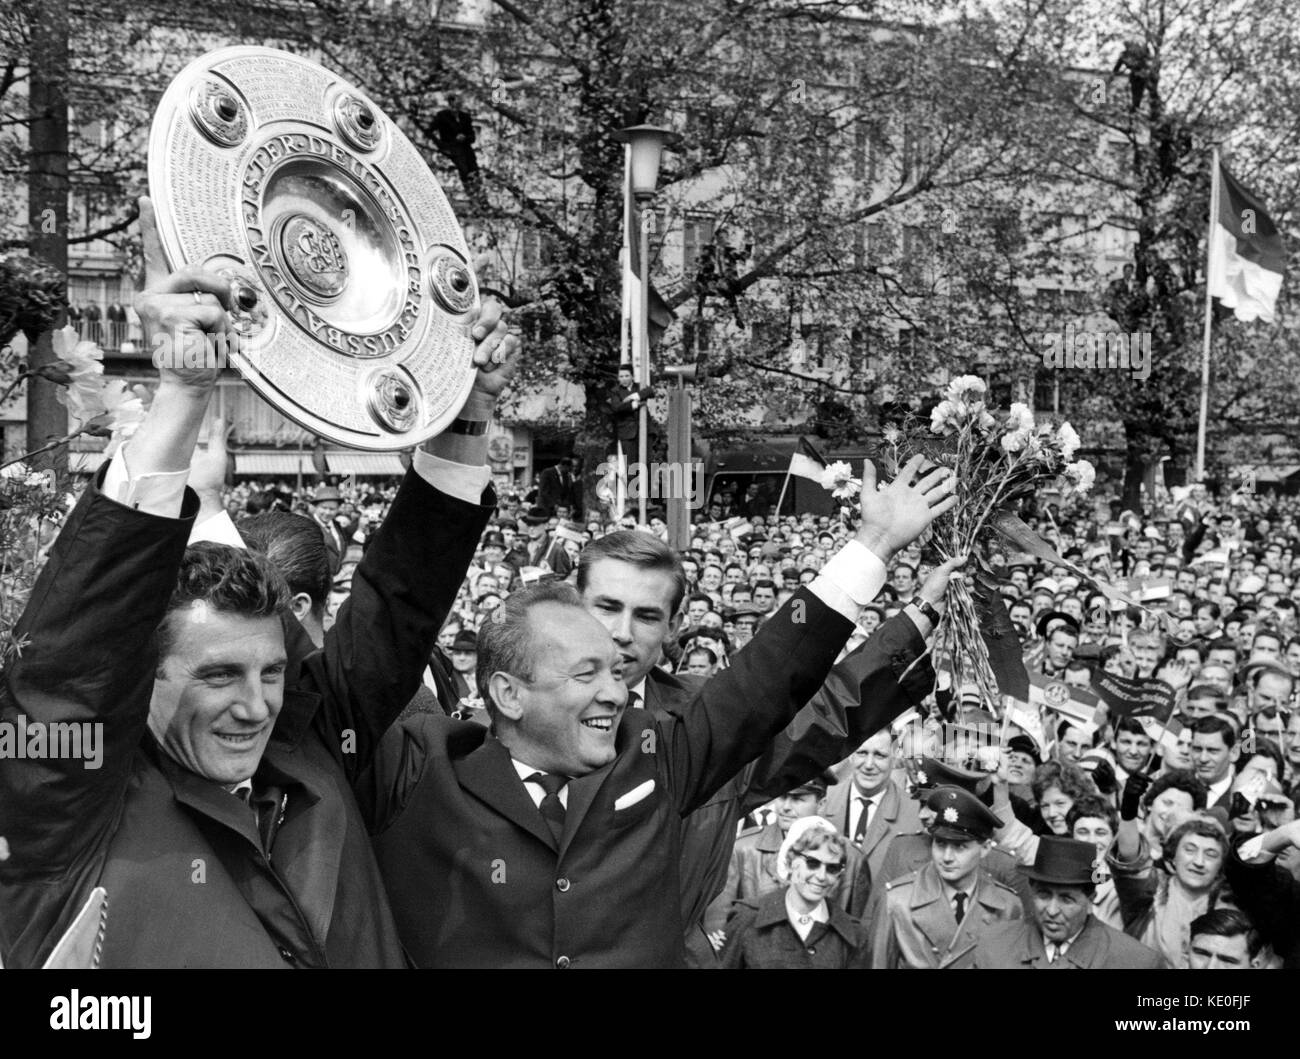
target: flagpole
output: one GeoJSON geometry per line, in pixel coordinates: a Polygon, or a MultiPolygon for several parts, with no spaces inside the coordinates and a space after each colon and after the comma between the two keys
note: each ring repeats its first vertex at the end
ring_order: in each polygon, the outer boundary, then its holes
{"type": "Polygon", "coordinates": [[[1211,190],[1207,231],[1206,288],[1204,314],[1201,390],[1197,442],[1196,481],[1203,484],[1205,478],[1206,442],[1210,377],[1210,358],[1212,323],[1211,271],[1213,256],[1213,246],[1218,210],[1219,180],[1219,154],[1217,145],[1212,148],[1211,165],[1211,190]]]}
{"type": "Polygon", "coordinates": [[[784,498],[787,490],[791,475],[790,467],[788,464],[787,470],[783,484],[774,513],[778,519],[781,517],[781,510],[784,498]]]}

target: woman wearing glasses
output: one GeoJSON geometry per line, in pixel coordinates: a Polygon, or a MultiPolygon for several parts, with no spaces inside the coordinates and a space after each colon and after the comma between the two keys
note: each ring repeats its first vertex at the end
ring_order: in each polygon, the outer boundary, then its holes
{"type": "Polygon", "coordinates": [[[752,969],[845,968],[864,965],[866,939],[859,921],[845,912],[833,898],[845,875],[847,843],[830,822],[816,815],[794,821],[777,855],[777,875],[786,885],[754,899],[738,902],[727,925],[727,940],[720,959],[724,967],[752,969]]]}

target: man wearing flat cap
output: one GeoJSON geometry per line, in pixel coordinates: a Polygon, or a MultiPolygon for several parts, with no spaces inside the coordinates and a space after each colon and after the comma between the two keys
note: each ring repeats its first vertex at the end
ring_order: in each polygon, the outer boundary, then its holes
{"type": "Polygon", "coordinates": [[[312,517],[320,526],[328,553],[331,577],[338,573],[359,523],[345,524],[338,518],[343,496],[337,488],[326,486],[317,489],[311,500],[312,517]]]}
{"type": "Polygon", "coordinates": [[[1053,836],[1042,836],[1032,868],[1024,869],[1033,889],[1035,917],[997,925],[978,942],[972,960],[974,968],[1020,969],[1089,969],[1093,968],[1162,969],[1168,966],[1161,954],[1097,920],[1092,914],[1096,847],[1091,843],[1053,836]]]}
{"type": "Polygon", "coordinates": [[[970,968],[978,941],[995,924],[1022,919],[1022,905],[1014,891],[993,879],[983,868],[994,830],[1000,825],[999,818],[972,793],[957,787],[938,787],[930,793],[925,804],[932,816],[929,831],[932,841],[930,863],[901,878],[885,884],[886,897],[872,929],[871,958],[874,968],[970,968]]]}
{"type": "Polygon", "coordinates": [[[1040,616],[1037,621],[1037,629],[1042,640],[1043,649],[1041,658],[1026,665],[1030,673],[1062,679],[1079,644],[1079,625],[1071,616],[1061,611],[1051,611],[1040,616]]]}
{"type": "Polygon", "coordinates": [[[566,578],[572,569],[572,562],[563,546],[563,542],[555,538],[549,527],[554,512],[550,509],[534,505],[521,517],[527,529],[526,565],[544,566],[561,578],[566,578]]]}

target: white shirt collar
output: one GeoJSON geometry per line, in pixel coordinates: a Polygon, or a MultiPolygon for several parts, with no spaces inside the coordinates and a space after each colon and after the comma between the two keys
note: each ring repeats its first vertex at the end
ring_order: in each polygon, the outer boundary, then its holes
{"type": "Polygon", "coordinates": [[[879,804],[885,793],[883,789],[870,796],[864,795],[854,783],[851,787],[852,798],[857,802],[866,803],[879,804]]]}
{"type": "Polygon", "coordinates": [[[633,695],[637,696],[637,708],[644,708],[646,700],[645,692],[646,692],[647,677],[643,677],[639,683],[634,686],[629,688],[629,706],[631,703],[633,695]]]}
{"type": "Polygon", "coordinates": [[[1212,806],[1228,791],[1232,784],[1234,776],[1230,769],[1228,774],[1221,780],[1216,783],[1209,786],[1207,800],[1207,805],[1212,806]]]}
{"type": "Polygon", "coordinates": [[[814,923],[829,923],[829,911],[825,898],[811,913],[804,913],[795,908],[793,889],[789,888],[786,892],[785,901],[788,921],[802,939],[806,939],[811,930],[814,923]]]}
{"type": "MultiPolygon", "coordinates": [[[[527,778],[543,770],[520,761],[512,756],[510,761],[534,804],[539,807],[545,795],[545,791],[539,784],[527,782],[527,778]]],[[[560,789],[558,795],[561,804],[567,809],[568,782],[560,789]]]]}

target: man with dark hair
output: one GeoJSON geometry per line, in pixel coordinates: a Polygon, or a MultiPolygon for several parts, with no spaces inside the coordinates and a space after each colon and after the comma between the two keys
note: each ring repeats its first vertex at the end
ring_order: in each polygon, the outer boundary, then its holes
{"type": "Polygon", "coordinates": [[[753,605],[762,617],[772,613],[776,605],[776,584],[769,579],[761,579],[753,583],[753,605]]]}
{"type": "Polygon", "coordinates": [[[1121,784],[1132,773],[1144,770],[1150,762],[1153,746],[1152,739],[1138,719],[1130,715],[1119,719],[1114,726],[1112,745],[1114,756],[1116,778],[1121,784]]]}
{"type": "Polygon", "coordinates": [[[1097,920],[1092,914],[1095,885],[1093,880],[1096,851],[1094,844],[1052,836],[1041,837],[1033,865],[1025,870],[1033,891],[1034,916],[993,927],[977,945],[973,960],[974,968],[1021,969],[1045,969],[1059,964],[1068,968],[1112,968],[1153,969],[1168,966],[1158,953],[1097,920]]]}
{"type": "Polygon", "coordinates": [[[1209,643],[1206,661],[1206,666],[1217,665],[1221,666],[1228,670],[1229,684],[1235,679],[1238,662],[1239,653],[1236,643],[1227,635],[1213,640],[1209,643]]]}
{"type": "Polygon", "coordinates": [[[1259,933],[1240,911],[1218,907],[1201,915],[1191,922],[1189,969],[1258,969],[1261,964],[1263,941],[1259,933]]]}
{"type": "Polygon", "coordinates": [[[1233,767],[1240,754],[1236,731],[1232,723],[1220,715],[1198,718],[1193,724],[1192,750],[1193,768],[1197,777],[1208,786],[1208,806],[1228,808],[1230,802],[1234,772],[1233,767]]]}
{"type": "Polygon", "coordinates": [[[919,457],[878,491],[870,463],[864,474],[862,520],[855,539],[763,626],[752,645],[673,710],[628,711],[627,669],[646,661],[645,677],[655,668],[684,592],[679,569],[631,569],[642,586],[627,605],[623,578],[607,587],[592,564],[579,577],[590,599],[562,597],[559,585],[514,594],[481,632],[479,686],[494,721],[491,733],[427,713],[408,718],[385,740],[370,783],[377,850],[406,950],[418,966],[608,967],[681,965],[685,955],[684,898],[705,904],[716,890],[682,887],[682,820],[702,806],[750,761],[759,756],[821,686],[860,611],[884,583],[886,563],[952,503],[949,473],[921,474],[919,457]]]}
{"type": "Polygon", "coordinates": [[[581,518],[582,506],[582,485],[574,473],[574,461],[572,457],[563,457],[554,466],[543,469],[539,474],[537,504],[542,507],[554,510],[564,507],[568,508],[570,515],[575,518],[581,518]]]}
{"type": "MultiPolygon", "coordinates": [[[[204,544],[185,550],[199,504],[185,488],[187,469],[218,374],[213,368],[163,369],[154,402],[135,434],[85,492],[61,531],[17,629],[31,643],[4,675],[0,713],[5,723],[84,723],[103,727],[103,768],[66,758],[6,761],[0,771],[0,828],[13,854],[0,864],[0,953],[6,966],[41,966],[88,902],[105,893],[111,912],[104,921],[95,959],[105,967],[401,967],[406,963],[360,810],[350,789],[387,726],[410,698],[491,508],[456,497],[468,476],[485,483],[487,467],[451,469],[458,443],[435,438],[428,456],[449,493],[412,472],[354,576],[353,594],[318,652],[297,622],[284,621],[288,590],[266,560],[228,545],[204,544]]],[[[195,267],[167,275],[149,201],[140,202],[148,286],[135,305],[151,333],[222,333],[233,298],[227,279],[195,267]]],[[[486,308],[474,360],[485,364],[514,345],[486,308]]],[[[465,410],[484,400],[477,383],[465,410]]]]}
{"type": "Polygon", "coordinates": [[[330,568],[327,550],[318,527],[304,516],[283,512],[270,511],[238,520],[236,525],[239,535],[248,547],[264,555],[286,581],[291,593],[290,610],[318,648],[324,643],[325,632],[323,623],[330,585],[330,568]]]}

